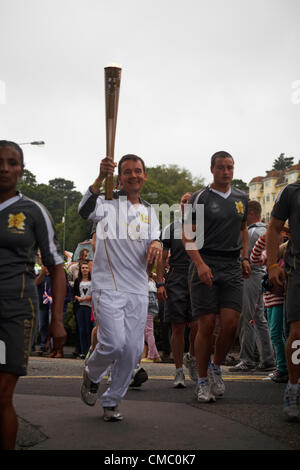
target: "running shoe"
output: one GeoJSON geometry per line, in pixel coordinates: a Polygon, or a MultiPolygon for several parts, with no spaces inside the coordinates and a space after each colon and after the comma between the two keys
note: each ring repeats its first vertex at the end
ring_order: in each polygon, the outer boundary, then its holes
{"type": "Polygon", "coordinates": [[[212,393],[216,398],[220,398],[224,395],[225,389],[225,385],[222,376],[221,368],[211,363],[210,364],[208,368],[208,378],[212,393]]]}
{"type": "Polygon", "coordinates": [[[204,403],[215,402],[216,398],[212,392],[208,378],[204,378],[206,379],[201,380],[196,384],[195,393],[198,402],[204,403]]]}
{"type": "Polygon", "coordinates": [[[297,387],[292,387],[289,383],[286,387],[284,395],[284,402],[283,411],[289,421],[295,421],[299,419],[300,417],[300,411],[299,407],[300,399],[300,387],[299,383],[297,387]]]}
{"type": "Polygon", "coordinates": [[[252,371],[254,370],[256,366],[254,365],[250,365],[245,362],[246,361],[241,360],[239,363],[234,366],[229,368],[228,370],[231,372],[247,372],[252,371]]]}
{"type": "Polygon", "coordinates": [[[104,412],[103,417],[104,421],[109,422],[113,422],[122,421],[123,419],[123,417],[119,410],[117,406],[113,407],[105,407],[103,408],[104,412]]]}
{"type": "Polygon", "coordinates": [[[99,384],[93,383],[88,377],[86,370],[84,368],[83,375],[83,381],[81,387],[81,398],[83,402],[89,406],[94,406],[98,398],[99,384]]]}
{"type": "Polygon", "coordinates": [[[276,370],[268,375],[269,378],[273,381],[277,383],[287,383],[288,381],[288,372],[282,372],[277,369],[276,370]]]}
{"type": "Polygon", "coordinates": [[[130,387],[135,387],[133,388],[139,387],[145,382],[148,380],[148,375],[146,371],[142,368],[140,368],[135,374],[132,379],[131,384],[130,382],[130,387]]]}
{"type": "Polygon", "coordinates": [[[258,371],[265,372],[269,371],[273,371],[275,368],[276,370],[276,368],[275,364],[259,364],[256,369],[258,371]]]}
{"type": "Polygon", "coordinates": [[[178,369],[180,370],[177,370],[175,376],[173,386],[174,384],[174,388],[186,388],[185,381],[185,377],[182,369],[178,369]]]}
{"type": "Polygon", "coordinates": [[[185,354],[184,355],[183,362],[186,368],[188,369],[190,378],[195,382],[197,382],[198,378],[198,372],[197,368],[196,359],[188,353],[187,353],[185,354]]]}

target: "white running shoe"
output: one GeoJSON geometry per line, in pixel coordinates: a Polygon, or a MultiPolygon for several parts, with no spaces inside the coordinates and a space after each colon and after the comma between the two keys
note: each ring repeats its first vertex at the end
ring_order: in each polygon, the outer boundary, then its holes
{"type": "Polygon", "coordinates": [[[174,382],[174,388],[186,388],[185,381],[185,377],[182,369],[178,369],[180,370],[177,370],[175,375],[174,382]]]}
{"type": "Polygon", "coordinates": [[[204,403],[214,402],[217,400],[211,391],[211,388],[208,379],[205,379],[196,384],[195,394],[198,401],[204,403]]]}
{"type": "Polygon", "coordinates": [[[98,398],[99,392],[99,384],[95,383],[92,382],[88,377],[86,370],[84,368],[83,375],[83,381],[81,387],[81,398],[83,402],[89,406],[94,406],[98,398]]]}
{"type": "Polygon", "coordinates": [[[221,368],[217,367],[212,364],[210,364],[208,368],[208,376],[209,382],[212,392],[216,398],[220,398],[224,395],[225,391],[225,385],[222,376],[221,368]]]}
{"type": "Polygon", "coordinates": [[[198,378],[198,372],[197,368],[196,359],[188,353],[187,353],[185,354],[184,355],[183,362],[186,368],[188,369],[190,378],[195,382],[197,382],[198,378]]]}
{"type": "Polygon", "coordinates": [[[284,402],[283,411],[289,421],[294,421],[299,419],[300,417],[300,387],[299,383],[297,387],[292,387],[289,383],[286,387],[284,395],[284,402]]]}
{"type": "Polygon", "coordinates": [[[105,407],[103,408],[104,412],[103,417],[104,421],[109,422],[123,421],[123,417],[119,410],[117,406],[113,407],[105,407]]]}

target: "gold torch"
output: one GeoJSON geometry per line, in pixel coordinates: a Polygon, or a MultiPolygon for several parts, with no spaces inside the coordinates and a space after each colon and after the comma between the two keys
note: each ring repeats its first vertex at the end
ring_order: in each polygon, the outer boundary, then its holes
{"type": "MultiPolygon", "coordinates": [[[[117,119],[119,96],[121,76],[121,67],[115,64],[107,66],[104,70],[105,76],[105,91],[106,113],[106,156],[108,156],[114,161],[114,155],[115,139],[117,119]]],[[[105,186],[105,200],[113,200],[113,175],[106,177],[105,186]]]]}

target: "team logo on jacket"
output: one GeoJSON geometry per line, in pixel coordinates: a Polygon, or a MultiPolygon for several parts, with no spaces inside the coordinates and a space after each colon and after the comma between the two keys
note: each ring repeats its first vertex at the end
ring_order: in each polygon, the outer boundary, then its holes
{"type": "Polygon", "coordinates": [[[16,229],[19,231],[24,232],[25,228],[24,222],[26,218],[26,216],[21,212],[17,214],[9,214],[8,219],[8,228],[11,229],[16,229]]]}
{"type": "Polygon", "coordinates": [[[244,215],[244,206],[242,202],[240,201],[236,202],[238,201],[235,202],[236,209],[238,214],[244,215]]]}

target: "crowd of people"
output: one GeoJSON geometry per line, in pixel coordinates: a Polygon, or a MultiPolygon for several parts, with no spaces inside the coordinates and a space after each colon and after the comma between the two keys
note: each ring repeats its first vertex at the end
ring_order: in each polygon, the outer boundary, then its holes
{"type": "Polygon", "coordinates": [[[119,421],[124,418],[119,407],[129,386],[139,386],[148,379],[146,371],[139,367],[141,361],[161,361],[155,341],[154,319],[157,315],[164,325],[171,325],[170,349],[164,348],[163,360],[172,353],[174,364],[174,388],[186,389],[184,365],[195,384],[195,398],[202,403],[214,402],[226,392],[221,370],[234,341],[238,336],[240,347],[240,360],[230,371],[237,372],[259,369],[270,373],[270,380],[287,383],[284,396],[284,413],[289,419],[300,420],[300,361],[295,360],[295,349],[300,341],[300,226],[300,182],[289,185],[277,197],[268,228],[261,220],[261,205],[256,201],[250,201],[245,193],[231,186],[234,169],[234,158],[224,150],[211,156],[212,183],[196,192],[183,194],[180,203],[182,214],[161,232],[159,221],[152,206],[141,198],[142,187],[147,178],[145,163],[140,157],[130,154],[123,156],[118,164],[118,189],[111,200],[107,200],[101,190],[106,177],[113,174],[117,165],[108,157],[101,160],[99,174],[79,203],[79,215],[94,222],[92,238],[93,262],[87,259],[88,252],[82,251],[79,262],[71,264],[66,272],[51,216],[41,204],[26,198],[17,191],[17,183],[24,170],[23,150],[14,142],[0,141],[0,251],[3,261],[0,268],[0,442],[3,449],[15,448],[17,421],[12,398],[18,378],[26,373],[29,354],[39,330],[40,350],[57,359],[62,358],[66,335],[63,322],[68,302],[73,301],[77,335],[76,351],[84,361],[81,399],[89,406],[95,405],[99,397],[99,385],[105,374],[109,374],[108,387],[101,397],[104,421],[119,421]],[[187,203],[192,209],[190,218],[186,214],[187,203]],[[37,248],[40,250],[40,263],[36,263],[37,248]]]}

